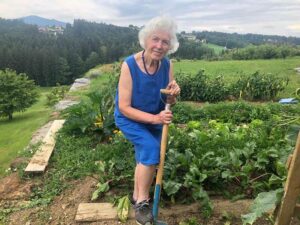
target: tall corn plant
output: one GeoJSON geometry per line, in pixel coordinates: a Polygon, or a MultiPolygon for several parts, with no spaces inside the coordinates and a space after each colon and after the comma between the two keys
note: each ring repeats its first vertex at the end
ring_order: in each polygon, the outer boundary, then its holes
{"type": "Polygon", "coordinates": [[[238,81],[231,86],[232,93],[237,97],[247,100],[253,101],[254,100],[272,100],[277,96],[279,92],[283,91],[288,84],[289,81],[288,78],[282,78],[276,77],[271,74],[261,74],[258,71],[248,76],[239,77],[238,81]]]}

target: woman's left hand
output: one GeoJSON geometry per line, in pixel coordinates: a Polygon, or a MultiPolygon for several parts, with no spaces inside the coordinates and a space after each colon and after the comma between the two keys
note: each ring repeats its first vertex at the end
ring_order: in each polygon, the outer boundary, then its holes
{"type": "Polygon", "coordinates": [[[177,84],[175,80],[172,80],[168,85],[166,89],[171,90],[171,95],[176,97],[177,96],[180,94],[180,88],[178,84],[177,84]]]}

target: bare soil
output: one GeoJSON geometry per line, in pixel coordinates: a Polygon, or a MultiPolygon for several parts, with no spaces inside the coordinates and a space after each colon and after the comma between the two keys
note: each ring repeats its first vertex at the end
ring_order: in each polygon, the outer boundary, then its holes
{"type": "MultiPolygon", "coordinates": [[[[12,225],[38,225],[47,224],[54,225],[81,224],[104,225],[116,225],[121,223],[117,221],[79,222],[81,223],[75,221],[75,217],[79,203],[83,203],[90,202],[91,195],[95,188],[97,181],[94,177],[87,177],[81,180],[72,181],[69,188],[64,191],[61,195],[56,197],[50,205],[20,210],[10,214],[7,224],[12,225]]],[[[177,205],[177,204],[161,209],[160,212],[159,218],[171,225],[177,225],[182,221],[189,218],[196,218],[199,224],[215,225],[224,224],[229,221],[228,225],[238,225],[242,224],[240,217],[243,214],[247,213],[252,200],[240,200],[233,202],[220,198],[212,199],[214,206],[213,215],[208,219],[203,218],[201,215],[201,208],[199,208],[198,204],[182,205],[177,205]]],[[[41,184],[35,183],[37,179],[31,180],[20,180],[15,172],[0,181],[0,209],[6,208],[17,207],[29,201],[30,191],[35,185],[39,185],[41,184]]],[[[272,224],[262,219],[255,224],[258,225],[265,225],[272,224]]],[[[131,225],[136,224],[134,220],[129,220],[125,225],[131,225]]]]}

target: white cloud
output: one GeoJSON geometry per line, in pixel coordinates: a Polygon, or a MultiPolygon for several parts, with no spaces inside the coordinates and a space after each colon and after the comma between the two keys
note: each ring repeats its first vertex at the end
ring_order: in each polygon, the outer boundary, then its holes
{"type": "Polygon", "coordinates": [[[300,21],[300,0],[291,0],[287,1],[279,0],[218,0],[175,0],[171,1],[167,0],[125,0],[121,1],[117,0],[42,0],[0,0],[0,17],[7,18],[17,18],[30,15],[37,15],[47,18],[60,20],[66,22],[71,22],[75,19],[85,19],[90,21],[110,23],[123,26],[127,26],[130,24],[141,26],[152,17],[164,14],[172,16],[176,19],[180,30],[190,31],[195,30],[212,30],[228,32],[254,33],[271,34],[300,36],[300,31],[294,21],[300,21]]]}
{"type": "Polygon", "coordinates": [[[293,25],[288,25],[287,28],[293,31],[300,32],[300,24],[291,24],[293,25]]]}
{"type": "Polygon", "coordinates": [[[108,20],[116,15],[117,11],[112,8],[107,7],[105,1],[98,1],[98,2],[90,0],[85,1],[77,0],[54,0],[50,1],[40,0],[0,0],[0,15],[6,18],[17,18],[30,15],[36,15],[52,19],[52,18],[64,21],[71,22],[75,19],[84,19],[91,20],[95,21],[108,20]]]}

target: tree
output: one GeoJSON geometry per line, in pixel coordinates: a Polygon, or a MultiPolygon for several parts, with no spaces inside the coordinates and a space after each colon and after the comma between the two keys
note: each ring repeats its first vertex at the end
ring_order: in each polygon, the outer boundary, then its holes
{"type": "Polygon", "coordinates": [[[26,111],[24,110],[29,107],[37,101],[38,94],[37,89],[35,85],[33,80],[29,80],[26,74],[23,73],[17,74],[16,71],[9,69],[4,70],[6,71],[0,70],[0,117],[8,117],[9,120],[12,120],[14,112],[26,111]]]}
{"type": "MultiPolygon", "coordinates": [[[[63,84],[71,83],[71,79],[70,77],[71,75],[70,68],[66,59],[62,57],[59,57],[57,60],[55,68],[55,79],[58,83],[63,84]]],[[[54,85],[53,83],[50,85],[54,85]]]]}
{"type": "Polygon", "coordinates": [[[26,24],[19,20],[6,20],[0,18],[0,71],[10,67],[18,73],[26,73],[29,78],[35,80],[36,84],[43,86],[52,86],[57,83],[64,84],[69,84],[76,78],[81,76],[87,70],[99,64],[106,63],[111,63],[120,58],[132,54],[136,49],[140,50],[138,42],[138,33],[139,29],[136,27],[122,27],[100,23],[90,22],[82,20],[75,20],[73,24],[67,25],[62,34],[54,35],[46,31],[42,32],[38,30],[37,26],[26,24]]]}
{"type": "Polygon", "coordinates": [[[77,53],[70,51],[68,53],[67,61],[71,72],[72,80],[69,81],[71,82],[75,78],[81,77],[84,72],[84,63],[80,56],[77,53]]]}
{"type": "Polygon", "coordinates": [[[91,53],[85,62],[86,71],[87,70],[88,70],[94,67],[98,64],[99,64],[99,55],[95,52],[91,52],[91,53]]]}

